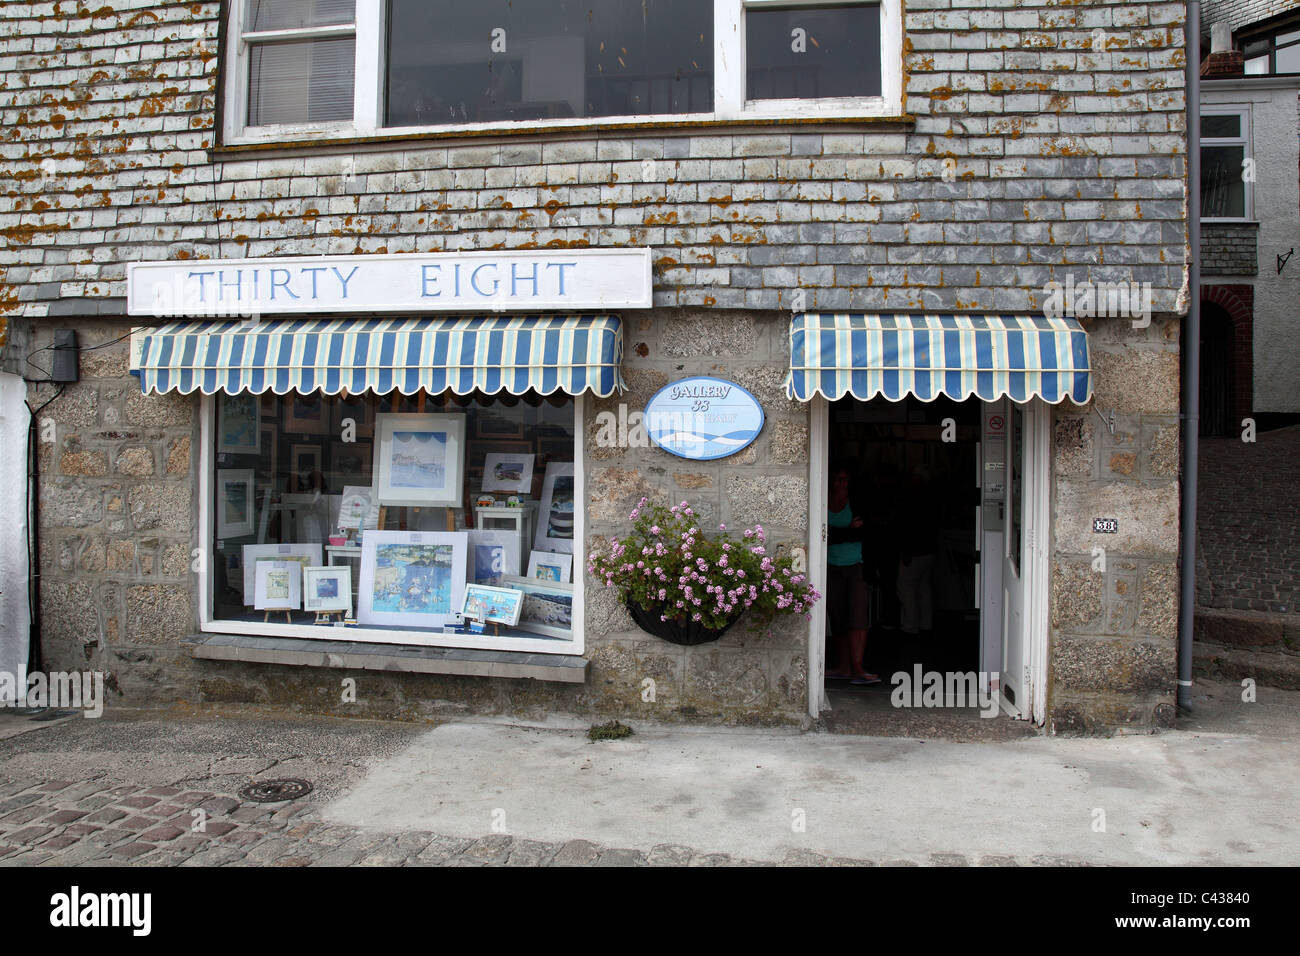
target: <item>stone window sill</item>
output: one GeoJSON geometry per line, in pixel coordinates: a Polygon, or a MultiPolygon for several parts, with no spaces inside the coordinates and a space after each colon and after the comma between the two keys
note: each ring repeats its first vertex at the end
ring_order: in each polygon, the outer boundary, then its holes
{"type": "Polygon", "coordinates": [[[590,665],[588,660],[579,656],[398,645],[384,645],[343,641],[203,633],[191,635],[183,641],[196,659],[347,669],[535,680],[580,684],[586,682],[590,665]]]}

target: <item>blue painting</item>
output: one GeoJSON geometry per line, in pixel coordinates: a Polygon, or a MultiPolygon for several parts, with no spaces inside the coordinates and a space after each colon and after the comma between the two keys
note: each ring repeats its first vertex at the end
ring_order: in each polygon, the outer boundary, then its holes
{"type": "Polygon", "coordinates": [[[505,548],[498,544],[479,544],[472,547],[472,568],[473,580],[480,583],[498,580],[506,571],[506,555],[505,548]]]}
{"type": "Polygon", "coordinates": [[[431,614],[445,615],[451,613],[453,547],[448,544],[421,545],[381,544],[376,548],[375,569],[371,598],[373,612],[431,614]]]}
{"type": "Polygon", "coordinates": [[[321,599],[334,599],[338,597],[339,592],[338,583],[338,579],[334,577],[320,577],[316,579],[316,598],[321,599]]]}
{"type": "Polygon", "coordinates": [[[393,431],[390,455],[389,487],[394,488],[420,489],[443,488],[446,484],[446,467],[447,433],[439,431],[393,431]]]}

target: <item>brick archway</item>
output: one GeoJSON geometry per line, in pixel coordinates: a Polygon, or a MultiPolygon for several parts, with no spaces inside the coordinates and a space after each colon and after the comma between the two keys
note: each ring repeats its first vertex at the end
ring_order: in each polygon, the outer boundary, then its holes
{"type": "Polygon", "coordinates": [[[1201,285],[1201,301],[1219,306],[1227,314],[1232,326],[1231,366],[1228,370],[1232,399],[1229,410],[1234,428],[1253,413],[1253,287],[1248,285],[1201,285]]]}

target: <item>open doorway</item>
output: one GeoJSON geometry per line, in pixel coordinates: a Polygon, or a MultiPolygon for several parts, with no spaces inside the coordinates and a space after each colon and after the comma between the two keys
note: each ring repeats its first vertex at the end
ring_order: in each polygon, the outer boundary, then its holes
{"type": "Polygon", "coordinates": [[[831,730],[868,733],[935,733],[936,720],[961,723],[960,733],[1002,736],[1032,731],[1028,725],[979,719],[1007,711],[1028,717],[1028,649],[1023,641],[1036,615],[1026,613],[1028,572],[1021,570],[1027,524],[1038,517],[1024,482],[1033,460],[1031,432],[1040,425],[1032,406],[938,398],[927,403],[909,396],[900,401],[843,399],[825,406],[826,566],[824,715],[831,730]],[[931,674],[944,675],[945,691],[939,702],[927,697],[923,707],[898,706],[899,674],[910,675],[914,687],[931,674]],[[854,640],[853,602],[845,600],[845,567],[857,562],[867,594],[865,640],[854,640]],[[952,676],[969,675],[966,697],[953,693],[952,676]],[[862,518],[857,534],[844,530],[850,519],[862,518]]]}

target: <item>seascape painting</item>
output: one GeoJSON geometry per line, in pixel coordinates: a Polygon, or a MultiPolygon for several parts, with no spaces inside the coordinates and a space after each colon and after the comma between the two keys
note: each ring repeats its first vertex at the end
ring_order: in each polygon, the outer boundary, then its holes
{"type": "Polygon", "coordinates": [[[339,580],[335,577],[322,576],[315,579],[315,597],[319,600],[329,600],[336,599],[339,595],[339,580]]]}
{"type": "Polygon", "coordinates": [[[221,410],[218,446],[219,453],[256,454],[260,451],[261,434],[258,396],[246,393],[235,395],[223,395],[221,399],[221,410]]]}
{"type": "Polygon", "coordinates": [[[396,544],[381,544],[376,548],[374,577],[371,595],[371,610],[382,613],[425,614],[447,615],[452,612],[452,583],[453,547],[449,544],[418,545],[396,544]]]}
{"type": "Polygon", "coordinates": [[[446,432],[428,432],[394,431],[390,454],[389,485],[395,489],[421,489],[446,487],[446,459],[447,437],[446,432]]]}

